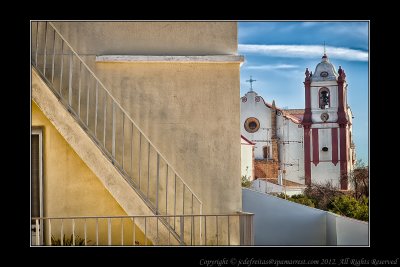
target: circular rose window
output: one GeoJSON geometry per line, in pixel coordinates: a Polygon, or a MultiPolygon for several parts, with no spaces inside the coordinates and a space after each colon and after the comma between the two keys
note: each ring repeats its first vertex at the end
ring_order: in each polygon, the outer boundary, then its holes
{"type": "Polygon", "coordinates": [[[252,133],[256,132],[260,128],[260,124],[258,120],[259,119],[253,118],[255,117],[251,117],[245,120],[244,126],[247,132],[252,133]]]}

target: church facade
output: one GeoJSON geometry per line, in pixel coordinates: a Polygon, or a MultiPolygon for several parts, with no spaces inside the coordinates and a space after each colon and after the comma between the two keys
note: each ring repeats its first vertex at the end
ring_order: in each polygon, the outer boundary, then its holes
{"type": "MultiPolygon", "coordinates": [[[[241,134],[250,141],[254,143],[254,179],[263,178],[278,184],[306,185],[330,183],[341,190],[349,190],[348,174],[352,171],[355,160],[355,148],[352,138],[352,113],[347,101],[347,91],[346,74],[340,66],[337,72],[325,53],[320,63],[318,63],[313,74],[306,68],[304,81],[305,97],[305,109],[282,109],[277,107],[274,100],[270,103],[252,89],[252,84],[248,93],[241,97],[241,134]]],[[[255,80],[250,79],[250,84],[255,80]]]]}

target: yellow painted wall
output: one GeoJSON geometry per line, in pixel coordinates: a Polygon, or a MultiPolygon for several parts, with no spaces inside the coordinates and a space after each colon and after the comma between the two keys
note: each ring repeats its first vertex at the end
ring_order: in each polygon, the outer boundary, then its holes
{"type": "MultiPolygon", "coordinates": [[[[127,215],[99,180],[75,152],[45,116],[36,104],[32,100],[32,126],[43,126],[43,155],[44,213],[44,217],[90,216],[102,216],[127,215]]],[[[121,234],[120,219],[113,219],[112,224],[112,244],[121,244],[121,234]]],[[[133,225],[130,220],[124,218],[124,244],[132,244],[133,235],[132,231],[133,225]]],[[[100,244],[106,244],[107,236],[107,220],[99,220],[99,240],[100,244]]],[[[93,245],[95,241],[95,220],[87,220],[88,239],[92,240],[93,245]]],[[[76,233],[83,238],[84,221],[76,221],[76,233]]],[[[145,243],[144,234],[136,227],[135,237],[141,245],[145,243]]],[[[52,233],[59,235],[61,223],[60,221],[52,221],[52,233]]],[[[70,221],[64,221],[64,232],[68,237],[71,233],[72,225],[70,221]]],[[[48,238],[48,232],[45,233],[46,242],[48,238]]],[[[46,224],[46,232],[48,228],[46,224]]]]}

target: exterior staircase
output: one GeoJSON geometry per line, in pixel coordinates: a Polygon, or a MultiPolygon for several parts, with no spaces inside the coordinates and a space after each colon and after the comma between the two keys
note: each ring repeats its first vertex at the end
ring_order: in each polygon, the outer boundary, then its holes
{"type": "MultiPolygon", "coordinates": [[[[136,209],[149,215],[159,215],[157,222],[157,237],[153,237],[153,244],[162,243],[159,234],[159,221],[164,227],[164,235],[172,236],[181,244],[191,242],[195,234],[197,240],[201,240],[201,216],[197,217],[196,225],[192,220],[186,220],[178,215],[202,215],[202,202],[185,182],[173,167],[154,145],[94,73],[70,45],[51,22],[32,22],[32,98],[79,155],[99,178],[125,211],[130,215],[138,215],[133,213],[138,203],[145,207],[136,209]],[[191,234],[184,237],[187,232],[191,234]],[[74,124],[78,127],[70,127],[74,124]]],[[[137,226],[143,229],[152,225],[142,225],[137,226]]]]}

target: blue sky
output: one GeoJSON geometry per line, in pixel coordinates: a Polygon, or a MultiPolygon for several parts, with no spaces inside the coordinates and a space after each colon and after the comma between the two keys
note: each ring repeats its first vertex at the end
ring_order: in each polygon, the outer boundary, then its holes
{"type": "Polygon", "coordinates": [[[248,80],[251,75],[257,81],[253,83],[253,89],[269,103],[274,99],[278,107],[299,108],[304,108],[304,73],[307,66],[313,73],[316,65],[321,61],[323,53],[323,43],[326,42],[326,52],[331,63],[338,69],[339,65],[346,71],[348,87],[348,102],[353,112],[353,134],[356,147],[357,159],[361,159],[368,165],[368,22],[238,22],[238,31],[239,53],[245,56],[245,62],[241,68],[241,96],[249,90],[248,80]]]}

